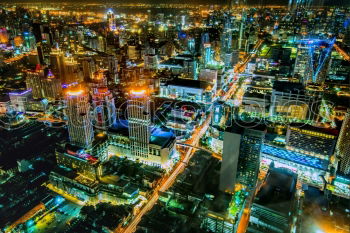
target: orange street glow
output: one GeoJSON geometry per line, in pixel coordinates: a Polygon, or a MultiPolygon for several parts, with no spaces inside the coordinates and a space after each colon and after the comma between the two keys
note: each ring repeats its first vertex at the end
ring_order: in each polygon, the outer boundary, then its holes
{"type": "Polygon", "coordinates": [[[133,90],[132,89],[131,94],[138,95],[142,95],[146,93],[146,90],[139,90],[137,91],[133,90]]]}
{"type": "Polygon", "coordinates": [[[76,96],[83,94],[85,92],[82,90],[79,90],[75,91],[69,91],[68,90],[67,95],[76,96]]]}

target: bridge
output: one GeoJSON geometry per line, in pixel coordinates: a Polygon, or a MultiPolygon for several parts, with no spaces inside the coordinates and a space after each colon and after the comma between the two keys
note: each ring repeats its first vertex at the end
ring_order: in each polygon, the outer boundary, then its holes
{"type": "Polygon", "coordinates": [[[189,147],[191,148],[205,151],[211,154],[212,156],[213,157],[217,159],[222,160],[222,155],[221,155],[210,150],[206,148],[202,147],[189,144],[177,142],[176,145],[185,147],[189,147]]]}

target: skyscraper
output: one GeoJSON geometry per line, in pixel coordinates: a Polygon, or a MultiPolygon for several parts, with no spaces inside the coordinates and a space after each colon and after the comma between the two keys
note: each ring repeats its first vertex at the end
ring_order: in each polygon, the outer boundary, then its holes
{"type": "Polygon", "coordinates": [[[265,134],[265,127],[260,125],[244,127],[243,123],[239,125],[235,125],[224,133],[224,138],[223,159],[220,174],[220,185],[219,187],[221,191],[234,191],[236,183],[249,188],[255,187],[258,175],[260,162],[260,154],[265,134]]]}
{"type": "Polygon", "coordinates": [[[108,127],[114,124],[116,119],[115,106],[114,99],[112,94],[108,89],[107,87],[102,87],[98,88],[95,88],[93,92],[92,99],[93,108],[94,112],[94,117],[96,121],[96,123],[95,127],[97,128],[106,130],[108,127]]]}
{"type": "Polygon", "coordinates": [[[65,78],[64,59],[64,53],[59,50],[55,50],[50,53],[50,66],[52,71],[55,76],[59,78],[63,83],[65,78]]]}
{"type": "Polygon", "coordinates": [[[92,123],[90,117],[89,110],[90,112],[89,95],[85,90],[81,89],[70,89],[66,94],[67,107],[66,111],[68,120],[68,131],[70,140],[72,144],[85,148],[91,147],[93,141],[94,135],[92,123]]]}
{"type": "Polygon", "coordinates": [[[60,97],[61,97],[62,92],[62,88],[61,81],[55,77],[51,71],[52,70],[49,70],[46,78],[42,80],[42,84],[43,96],[48,99],[50,100],[54,100],[59,98],[60,97]]]}
{"type": "Polygon", "coordinates": [[[66,83],[81,82],[83,79],[83,75],[79,67],[79,63],[72,58],[68,59],[66,59],[64,63],[64,67],[65,77],[64,82],[66,83]]]}
{"type": "Polygon", "coordinates": [[[38,64],[35,70],[27,70],[26,73],[27,74],[26,81],[26,85],[27,89],[31,89],[32,91],[33,98],[37,99],[43,97],[42,88],[42,80],[44,77],[44,70],[42,69],[41,68],[38,64]]]}
{"type": "Polygon", "coordinates": [[[131,143],[131,151],[132,155],[136,158],[140,157],[142,159],[148,158],[149,152],[150,131],[151,119],[150,106],[150,102],[149,97],[145,89],[138,91],[130,91],[130,98],[128,101],[127,111],[129,126],[129,136],[131,143]]]}
{"type": "Polygon", "coordinates": [[[346,175],[350,175],[350,109],[348,109],[348,111],[346,115],[345,116],[338,139],[336,149],[336,153],[340,160],[340,165],[337,169],[342,173],[346,175]]]}
{"type": "Polygon", "coordinates": [[[96,66],[94,61],[91,57],[87,57],[83,59],[82,62],[83,71],[84,81],[89,81],[93,78],[93,74],[96,70],[96,66]]]}
{"type": "Polygon", "coordinates": [[[205,45],[204,43],[204,60],[203,58],[204,65],[207,65],[211,63],[212,61],[212,52],[211,45],[210,43],[206,43],[205,45]]]}
{"type": "Polygon", "coordinates": [[[110,32],[111,31],[115,31],[116,29],[115,17],[114,12],[110,9],[107,13],[107,20],[110,32]]]}

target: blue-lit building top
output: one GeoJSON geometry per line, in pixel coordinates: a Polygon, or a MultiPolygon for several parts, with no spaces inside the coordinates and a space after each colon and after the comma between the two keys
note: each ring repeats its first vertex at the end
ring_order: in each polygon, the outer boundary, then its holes
{"type": "Polygon", "coordinates": [[[311,167],[318,169],[325,170],[325,172],[328,168],[329,161],[320,159],[315,157],[309,156],[306,155],[298,152],[286,150],[286,149],[275,147],[268,145],[264,144],[262,148],[262,153],[263,153],[279,158],[286,160],[303,165],[311,167]]]}
{"type": "MultiPolygon", "coordinates": [[[[150,144],[154,144],[159,146],[163,148],[167,147],[175,141],[176,137],[175,133],[170,129],[166,128],[164,128],[152,127],[151,129],[150,144]]],[[[129,128],[129,121],[125,120],[118,119],[108,130],[110,133],[119,134],[124,136],[129,137],[128,126],[129,128]]]]}

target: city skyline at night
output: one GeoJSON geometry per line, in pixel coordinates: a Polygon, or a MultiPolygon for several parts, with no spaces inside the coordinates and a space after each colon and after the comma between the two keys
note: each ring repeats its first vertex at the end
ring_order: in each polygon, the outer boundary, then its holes
{"type": "Polygon", "coordinates": [[[0,2],[0,233],[89,233],[93,232],[140,233],[350,233],[350,1],[310,0],[204,0],[176,1],[154,0],[106,1],[15,1],[0,2]]]}

